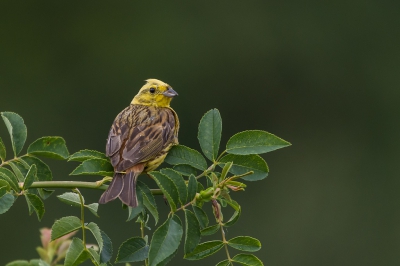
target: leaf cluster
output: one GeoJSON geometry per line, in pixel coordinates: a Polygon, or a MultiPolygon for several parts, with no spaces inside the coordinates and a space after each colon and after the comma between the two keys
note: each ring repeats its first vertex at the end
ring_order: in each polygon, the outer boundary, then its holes
{"type": "MultiPolygon", "coordinates": [[[[165,160],[171,167],[148,173],[155,182],[157,189],[151,189],[144,183],[139,180],[137,184],[138,208],[128,208],[128,221],[134,220],[140,224],[141,236],[131,236],[119,246],[114,263],[126,263],[144,261],[146,266],[167,265],[176,254],[182,244],[184,252],[184,259],[189,260],[203,259],[225,248],[227,259],[216,265],[264,265],[255,255],[249,253],[258,251],[262,244],[255,238],[248,236],[237,236],[227,240],[225,234],[226,228],[234,225],[240,217],[242,207],[233,199],[236,192],[245,191],[247,181],[258,181],[266,178],[269,171],[268,165],[260,155],[277,149],[289,146],[288,142],[268,132],[259,130],[250,130],[238,133],[230,138],[222,152],[220,152],[222,128],[222,120],[218,109],[212,109],[205,114],[200,121],[198,131],[198,139],[202,153],[183,145],[177,145],[171,148],[165,160]],[[151,236],[145,233],[150,229],[149,220],[152,215],[156,227],[160,219],[154,195],[164,195],[170,209],[168,217],[157,227],[151,236]],[[214,240],[201,242],[203,236],[214,236],[218,232],[222,233],[214,240]],[[234,256],[230,256],[230,249],[242,252],[234,256]],[[208,209],[212,211],[212,219],[207,215],[208,209]],[[224,214],[234,212],[229,218],[224,214]]],[[[0,214],[7,211],[18,196],[24,195],[28,204],[30,214],[36,211],[39,221],[44,215],[44,200],[52,193],[40,186],[40,181],[52,181],[50,168],[36,156],[41,156],[78,162],[80,163],[70,175],[91,175],[104,176],[90,188],[104,188],[103,184],[111,180],[113,169],[108,158],[101,152],[89,150],[82,150],[70,155],[63,139],[59,137],[43,137],[30,144],[25,155],[18,157],[26,140],[26,127],[21,117],[15,113],[3,112],[1,114],[11,136],[14,158],[6,161],[6,149],[0,138],[0,157],[2,161],[0,168],[0,214]]],[[[85,223],[85,209],[97,216],[98,203],[86,204],[83,196],[78,189],[74,188],[70,191],[56,197],[66,204],[80,208],[82,215],[63,217],[55,222],[52,228],[51,240],[57,240],[73,232],[81,231],[82,238],[75,237],[70,241],[63,265],[78,265],[87,260],[91,260],[94,265],[111,265],[113,247],[110,238],[93,222],[85,223]],[[86,243],[86,232],[92,233],[97,243],[91,246],[86,243]]],[[[42,259],[39,263],[51,263],[42,259]]]]}

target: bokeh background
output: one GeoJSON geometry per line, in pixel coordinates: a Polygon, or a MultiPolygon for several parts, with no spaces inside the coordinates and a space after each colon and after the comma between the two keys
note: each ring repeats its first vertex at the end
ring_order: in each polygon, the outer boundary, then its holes
{"type": "MultiPolygon", "coordinates": [[[[202,115],[211,108],[219,108],[223,119],[222,146],[235,133],[248,129],[266,130],[292,142],[293,146],[263,155],[270,167],[269,177],[262,181],[248,184],[245,193],[235,193],[234,198],[244,206],[241,220],[228,231],[228,239],[241,234],[259,238],[264,246],[256,254],[267,265],[287,266],[302,265],[400,265],[400,184],[399,174],[400,52],[400,2],[371,0],[363,1],[127,1],[20,1],[2,0],[0,6],[0,111],[15,111],[24,118],[28,128],[28,144],[41,136],[57,135],[65,137],[71,153],[86,148],[103,151],[109,128],[116,114],[128,104],[147,78],[157,78],[170,83],[179,94],[172,104],[181,119],[180,143],[198,149],[197,126],[202,115]]],[[[38,257],[34,248],[40,244],[39,228],[51,226],[55,219],[68,215],[78,215],[78,210],[61,203],[53,197],[46,201],[46,213],[41,223],[34,215],[30,216],[23,198],[1,217],[0,266],[14,259],[29,259],[38,257]]],[[[87,213],[87,219],[96,222],[113,240],[115,249],[128,237],[139,234],[138,225],[125,222],[127,215],[118,201],[99,208],[101,220],[87,213]]],[[[77,164],[46,160],[52,167],[55,180],[96,180],[96,177],[68,177],[77,164]]],[[[224,251],[205,260],[191,263],[182,259],[182,251],[170,265],[214,265],[225,257],[224,251]]],[[[101,192],[84,190],[87,202],[96,202],[101,192]]],[[[0,122],[0,135],[10,148],[9,140],[5,126],[0,122]]],[[[163,220],[169,208],[158,198],[163,220]]]]}

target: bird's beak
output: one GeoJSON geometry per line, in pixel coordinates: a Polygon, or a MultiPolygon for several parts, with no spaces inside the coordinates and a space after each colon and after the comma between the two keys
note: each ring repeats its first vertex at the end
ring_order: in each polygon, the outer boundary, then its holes
{"type": "Polygon", "coordinates": [[[162,94],[167,97],[173,98],[173,97],[178,95],[179,94],[170,87],[168,87],[168,89],[162,94]]]}

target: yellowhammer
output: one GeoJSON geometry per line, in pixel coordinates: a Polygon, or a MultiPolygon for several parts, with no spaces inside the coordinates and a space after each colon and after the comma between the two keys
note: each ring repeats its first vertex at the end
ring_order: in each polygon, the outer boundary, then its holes
{"type": "Polygon", "coordinates": [[[108,188],[100,198],[99,203],[104,204],[119,197],[122,202],[129,206],[134,207],[138,205],[136,193],[136,185],[137,177],[143,172],[148,172],[154,170],[161,164],[172,146],[178,144],[178,139],[179,121],[176,112],[170,107],[170,103],[173,97],[178,95],[168,84],[156,79],[148,79],[147,82],[133,99],[130,105],[118,114],[113,123],[109,133],[106,148],[106,155],[110,158],[111,162],[114,167],[114,177],[108,188]]]}

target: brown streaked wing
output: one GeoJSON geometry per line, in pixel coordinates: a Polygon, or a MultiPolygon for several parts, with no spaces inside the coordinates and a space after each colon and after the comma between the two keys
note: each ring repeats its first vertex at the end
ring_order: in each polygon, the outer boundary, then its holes
{"type": "Polygon", "coordinates": [[[125,115],[118,116],[113,124],[114,130],[109,138],[110,145],[107,145],[110,149],[111,159],[112,163],[117,171],[124,171],[130,168],[140,162],[144,162],[154,158],[167,146],[174,141],[175,125],[175,119],[170,109],[166,108],[158,108],[138,105],[130,115],[130,117],[125,115]],[[118,147],[118,150],[111,150],[111,148],[118,147]],[[115,147],[111,145],[116,142],[115,147]],[[131,126],[124,127],[128,124],[131,126]]]}

